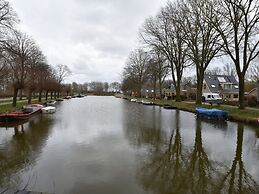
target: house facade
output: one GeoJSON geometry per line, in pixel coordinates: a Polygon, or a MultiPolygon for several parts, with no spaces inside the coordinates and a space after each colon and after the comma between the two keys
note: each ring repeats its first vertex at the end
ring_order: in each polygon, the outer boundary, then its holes
{"type": "Polygon", "coordinates": [[[257,82],[257,87],[253,89],[246,95],[251,96],[258,98],[257,99],[258,104],[259,102],[259,79],[257,82]]]}
{"type": "Polygon", "coordinates": [[[217,93],[224,99],[222,100],[231,101],[238,101],[239,99],[239,88],[238,83],[235,77],[234,76],[222,75],[204,75],[203,88],[203,93],[217,93]]]}

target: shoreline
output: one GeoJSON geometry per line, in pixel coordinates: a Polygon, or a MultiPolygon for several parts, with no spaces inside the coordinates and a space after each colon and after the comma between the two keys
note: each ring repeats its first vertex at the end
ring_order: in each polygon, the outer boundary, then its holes
{"type": "Polygon", "coordinates": [[[185,101],[180,102],[176,102],[172,100],[153,100],[149,98],[138,98],[127,96],[121,96],[118,98],[122,98],[126,100],[131,100],[132,98],[139,99],[145,99],[150,101],[154,103],[155,106],[159,106],[170,105],[175,107],[180,110],[193,113],[196,113],[195,108],[199,107],[206,108],[216,108],[221,110],[226,111],[229,113],[228,119],[229,121],[240,122],[251,125],[259,127],[259,109],[252,109],[246,108],[248,109],[241,110],[236,107],[227,106],[221,105],[212,105],[214,106],[204,104],[200,105],[197,105],[194,103],[189,102],[185,101]]]}

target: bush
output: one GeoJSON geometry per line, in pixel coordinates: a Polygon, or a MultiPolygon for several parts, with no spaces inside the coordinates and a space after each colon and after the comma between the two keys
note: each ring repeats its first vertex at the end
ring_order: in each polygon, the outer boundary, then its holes
{"type": "Polygon", "coordinates": [[[252,107],[256,107],[257,105],[257,98],[253,96],[247,99],[248,101],[248,106],[252,107]]]}

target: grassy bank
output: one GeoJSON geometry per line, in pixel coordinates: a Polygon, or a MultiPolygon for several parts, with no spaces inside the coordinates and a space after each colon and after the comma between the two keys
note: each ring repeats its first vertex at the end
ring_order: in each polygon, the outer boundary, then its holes
{"type": "MultiPolygon", "coordinates": [[[[206,108],[215,108],[229,112],[229,120],[234,121],[243,122],[249,124],[258,125],[259,127],[258,117],[259,119],[259,109],[253,109],[249,108],[242,110],[238,109],[238,107],[223,105],[217,106],[219,105],[212,105],[214,106],[208,105],[204,105],[206,104],[200,105],[196,105],[195,103],[191,102],[177,102],[170,100],[154,100],[148,99],[153,102],[154,102],[155,105],[162,106],[166,104],[173,106],[175,106],[177,109],[195,113],[195,108],[199,107],[206,108]]],[[[132,98],[130,97],[123,97],[130,100],[132,98]]]]}
{"type": "MultiPolygon", "coordinates": [[[[16,107],[11,106],[13,105],[11,104],[3,104],[1,105],[0,103],[0,113],[3,113],[10,112],[23,107],[23,106],[28,104],[27,101],[25,101],[19,102],[18,100],[17,105],[16,107]]],[[[38,103],[37,99],[33,99],[32,102],[36,103],[37,101],[38,103]]],[[[44,100],[40,103],[43,103],[47,101],[44,100]]]]}

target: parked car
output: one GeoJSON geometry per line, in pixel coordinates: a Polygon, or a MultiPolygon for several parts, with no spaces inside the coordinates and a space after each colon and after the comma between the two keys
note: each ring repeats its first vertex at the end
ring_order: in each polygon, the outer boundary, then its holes
{"type": "Polygon", "coordinates": [[[214,104],[218,104],[218,105],[223,103],[223,99],[220,97],[218,93],[204,93],[202,97],[202,102],[206,102],[212,104],[210,105],[214,104]]]}

